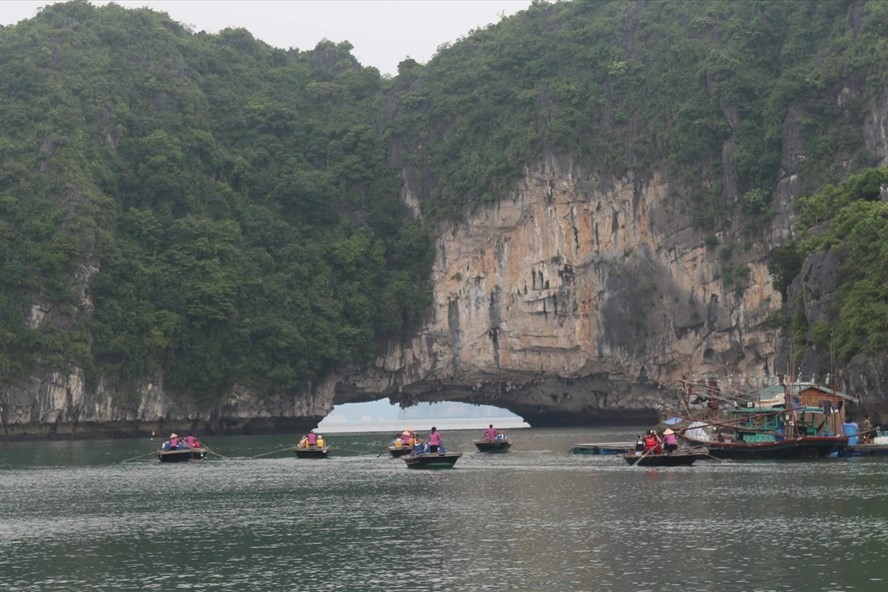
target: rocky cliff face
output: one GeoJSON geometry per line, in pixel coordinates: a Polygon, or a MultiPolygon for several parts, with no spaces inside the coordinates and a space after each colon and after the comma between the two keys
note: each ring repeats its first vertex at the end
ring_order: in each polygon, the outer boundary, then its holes
{"type": "Polygon", "coordinates": [[[728,236],[706,238],[690,224],[687,207],[662,176],[616,179],[595,174],[569,161],[552,157],[526,172],[524,180],[510,197],[471,216],[466,223],[441,229],[434,272],[435,306],[429,324],[408,346],[392,348],[372,372],[341,379],[335,388],[335,402],[344,402],[362,392],[381,392],[406,405],[419,400],[455,400],[504,407],[522,416],[534,426],[656,420],[656,411],[676,404],[672,387],[682,378],[730,372],[760,375],[771,371],[776,345],[775,334],[762,329],[763,321],[782,304],[762,261],[766,252],[762,245],[738,245],[728,236]]]}
{"type": "MultiPolygon", "coordinates": [[[[434,271],[434,305],[426,325],[409,343],[391,344],[370,368],[345,368],[311,391],[261,399],[240,388],[209,410],[196,402],[178,403],[164,391],[162,377],[150,384],[85,386],[82,372],[35,374],[27,384],[6,385],[0,396],[0,419],[4,437],[94,434],[127,435],[155,430],[238,432],[301,431],[314,426],[337,404],[388,397],[406,406],[419,401],[457,401],[494,405],[511,410],[535,426],[655,421],[658,412],[674,409],[676,382],[684,378],[732,375],[740,380],[783,372],[787,342],[765,322],[783,304],[764,263],[769,250],[787,238],[792,216],[790,203],[800,184],[794,166],[806,150],[791,120],[786,125],[783,165],[773,204],[776,216],[763,241],[745,242],[734,235],[705,236],[690,223],[691,205],[683,199],[680,183],[654,172],[619,178],[604,175],[571,160],[548,156],[527,170],[513,192],[498,203],[475,212],[462,223],[440,227],[434,271]]],[[[858,395],[876,413],[888,414],[882,395],[888,386],[888,369],[883,361],[858,358],[843,373],[847,381],[839,386],[858,395]]],[[[801,293],[806,315],[815,323],[834,282],[827,253],[809,261],[789,299],[801,293]]],[[[888,158],[888,98],[873,103],[863,125],[866,148],[884,164],[888,158]]],[[[824,351],[808,349],[802,367],[822,366],[824,351]]],[[[98,263],[89,261],[82,275],[87,279],[98,263]]],[[[408,186],[404,200],[415,205],[417,199],[408,186]]],[[[37,306],[33,323],[46,322],[37,306]]],[[[88,314],[88,291],[82,293],[88,314]]]]}

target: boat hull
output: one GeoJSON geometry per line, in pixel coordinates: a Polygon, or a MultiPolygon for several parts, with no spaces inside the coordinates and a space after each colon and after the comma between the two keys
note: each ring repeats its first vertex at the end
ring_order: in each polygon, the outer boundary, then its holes
{"type": "Polygon", "coordinates": [[[510,441],[505,439],[501,439],[497,440],[475,440],[474,444],[479,452],[492,453],[503,453],[508,452],[512,445],[510,441]]]}
{"type": "Polygon", "coordinates": [[[613,455],[626,454],[634,450],[634,444],[619,445],[609,444],[576,444],[572,449],[572,454],[593,455],[613,455]]]}
{"type": "Polygon", "coordinates": [[[187,462],[193,460],[200,460],[205,458],[208,450],[204,448],[181,448],[183,449],[169,450],[162,450],[158,452],[158,457],[161,462],[166,463],[187,462]]]}
{"type": "Polygon", "coordinates": [[[407,446],[402,446],[398,447],[394,446],[389,446],[388,449],[392,457],[402,457],[408,455],[412,453],[411,447],[407,446]]]}
{"type": "Polygon", "coordinates": [[[868,444],[861,444],[859,445],[849,445],[842,451],[842,455],[846,457],[869,456],[888,456],[888,445],[868,444]]]}
{"type": "Polygon", "coordinates": [[[448,469],[453,467],[458,459],[462,456],[462,453],[423,453],[421,454],[413,454],[402,457],[405,462],[407,467],[413,469],[448,469]]]}
{"type": "Polygon", "coordinates": [[[318,447],[316,446],[302,447],[294,447],[294,452],[297,458],[306,458],[311,459],[328,458],[329,447],[318,447]]]}
{"type": "Polygon", "coordinates": [[[690,451],[684,452],[680,451],[669,453],[643,453],[634,451],[623,455],[623,457],[628,464],[642,466],[661,466],[665,467],[676,466],[689,466],[698,460],[702,460],[708,456],[708,453],[700,451],[690,451]]]}
{"type": "Polygon", "coordinates": [[[848,438],[831,436],[809,436],[766,442],[730,442],[706,441],[698,440],[685,436],[684,440],[693,446],[706,446],[711,456],[721,459],[742,460],[791,460],[825,458],[840,452],[847,447],[848,438]]]}

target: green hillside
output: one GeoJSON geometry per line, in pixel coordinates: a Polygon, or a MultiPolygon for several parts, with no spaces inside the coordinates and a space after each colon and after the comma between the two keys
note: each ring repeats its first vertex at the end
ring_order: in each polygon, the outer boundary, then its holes
{"type": "Polygon", "coordinates": [[[360,68],[345,44],[322,43],[314,51],[289,53],[271,48],[241,29],[196,36],[162,14],[110,5],[98,9],[80,2],[50,6],[30,21],[0,30],[0,153],[0,254],[1,374],[8,378],[24,376],[38,365],[52,368],[84,365],[92,377],[111,376],[125,380],[163,375],[168,389],[210,396],[240,382],[263,392],[302,389],[340,363],[360,363],[374,355],[376,344],[414,329],[428,302],[426,279],[432,255],[428,230],[407,216],[398,198],[399,178],[386,161],[386,147],[374,121],[383,83],[376,70],[360,68]],[[73,281],[84,261],[101,269],[87,281],[95,315],[78,308],[80,297],[73,281]],[[50,319],[35,330],[27,325],[31,302],[43,303],[50,319]]]}
{"type": "MultiPolygon", "coordinates": [[[[282,51],[256,40],[244,29],[197,35],[160,13],[75,2],[52,5],[30,20],[0,31],[0,381],[17,381],[40,369],[86,368],[89,380],[107,379],[125,384],[162,379],[166,389],[210,401],[236,383],[262,393],[303,391],[341,364],[365,364],[388,342],[409,337],[429,311],[433,225],[503,196],[525,169],[546,155],[569,156],[606,175],[648,175],[659,169],[680,181],[694,221],[705,231],[725,230],[738,220],[751,238],[770,220],[772,193],[788,166],[801,175],[809,195],[877,164],[862,138],[865,109],[884,91],[888,74],[888,2],[855,0],[812,1],[614,1],[535,3],[527,10],[445,47],[425,66],[406,59],[393,80],[358,65],[348,43],[321,42],[313,51],[282,51]],[[402,170],[414,181],[421,200],[422,219],[407,212],[400,198],[402,170]],[[781,161],[789,141],[800,143],[806,158],[790,164],[781,161]]],[[[883,275],[847,295],[849,306],[885,317],[887,297],[883,275]]],[[[881,246],[887,240],[875,225],[832,235],[844,257],[856,257],[856,243],[881,246]]],[[[871,326],[854,321],[845,355],[886,344],[856,335],[871,326]]],[[[799,250],[777,273],[787,284],[798,270],[799,250]]],[[[829,219],[853,217],[860,206],[837,203],[829,219]]]]}

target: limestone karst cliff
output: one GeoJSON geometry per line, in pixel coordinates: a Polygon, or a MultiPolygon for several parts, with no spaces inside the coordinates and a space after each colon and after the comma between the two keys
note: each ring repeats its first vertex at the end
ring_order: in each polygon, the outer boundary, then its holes
{"type": "Polygon", "coordinates": [[[336,404],[385,398],[401,403],[449,400],[504,406],[535,426],[648,423],[672,409],[678,380],[711,375],[752,382],[787,371],[823,374],[827,369],[872,412],[887,414],[885,362],[861,353],[838,368],[815,328],[835,320],[836,265],[828,249],[809,256],[788,287],[776,288],[768,266],[775,248],[800,239],[798,199],[858,171],[886,164],[888,107],[878,54],[865,51],[881,33],[881,4],[846,1],[831,3],[712,3],[700,15],[685,2],[543,3],[444,49],[425,67],[407,59],[393,81],[359,65],[345,44],[323,42],[312,52],[273,50],[241,30],[199,36],[157,14],[76,3],[48,8],[33,22],[0,31],[0,51],[17,56],[30,37],[47,39],[24,60],[0,61],[4,73],[0,111],[11,124],[0,133],[14,160],[0,172],[0,273],[9,314],[1,319],[0,433],[7,437],[126,435],[155,430],[235,432],[300,431],[317,424],[336,404]],[[120,85],[102,80],[103,63],[114,64],[120,85]],[[434,263],[428,239],[434,227],[434,263]]]}

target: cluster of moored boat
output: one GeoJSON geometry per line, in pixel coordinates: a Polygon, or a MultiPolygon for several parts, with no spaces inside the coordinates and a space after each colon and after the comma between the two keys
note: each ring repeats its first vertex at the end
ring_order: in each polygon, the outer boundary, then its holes
{"type": "Polygon", "coordinates": [[[660,429],[651,431],[653,442],[642,436],[634,443],[596,443],[575,445],[573,452],[579,454],[621,454],[628,464],[672,466],[693,464],[697,460],[707,459],[728,460],[783,460],[888,455],[888,437],[882,437],[877,427],[873,429],[867,418],[862,431],[856,422],[846,420],[846,405],[857,400],[829,387],[814,383],[775,384],[758,391],[751,396],[735,396],[720,387],[717,381],[710,380],[703,383],[686,383],[681,396],[684,415],[665,419],[660,429]],[[670,453],[660,443],[660,433],[676,434],[683,444],[670,453]],[[706,404],[701,413],[694,413],[692,405],[706,404]]]}
{"type": "MultiPolygon", "coordinates": [[[[888,455],[888,440],[866,420],[863,428],[845,418],[846,406],[856,400],[829,387],[813,383],[777,384],[769,386],[751,395],[737,396],[724,389],[714,379],[700,383],[685,383],[680,396],[684,414],[664,419],[661,425],[632,442],[576,444],[573,448],[575,454],[621,455],[628,464],[644,466],[686,466],[703,459],[730,460],[776,460],[888,455]],[[700,404],[704,406],[695,413],[693,407],[700,404]]],[[[418,439],[411,428],[396,436],[387,448],[392,457],[402,458],[408,468],[451,468],[463,453],[446,451],[433,427],[428,442],[418,439]]],[[[511,441],[491,425],[482,438],[472,441],[480,453],[500,453],[510,451],[511,441]]],[[[327,458],[330,450],[322,438],[311,433],[292,449],[298,458],[327,458]]],[[[162,463],[204,458],[209,450],[202,447],[181,447],[177,450],[160,450],[159,456],[162,463]]]]}

